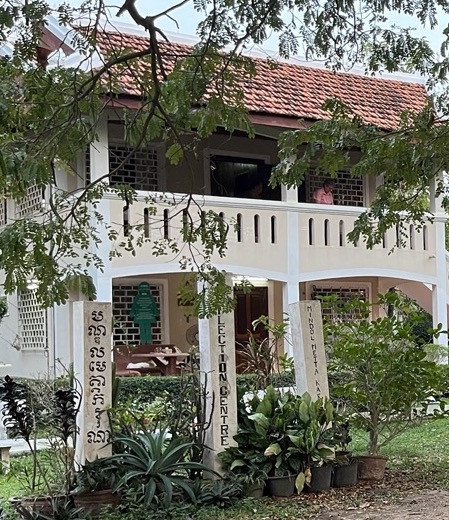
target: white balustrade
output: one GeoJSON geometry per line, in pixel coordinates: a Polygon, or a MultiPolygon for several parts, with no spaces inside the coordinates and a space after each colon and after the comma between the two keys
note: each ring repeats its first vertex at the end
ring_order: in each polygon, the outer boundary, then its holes
{"type": "MultiPolygon", "coordinates": [[[[126,254],[114,259],[114,266],[123,267],[133,264],[145,264],[151,273],[151,265],[178,260],[184,253],[182,234],[192,229],[200,229],[208,211],[214,211],[228,228],[226,254],[224,258],[214,257],[215,264],[252,267],[256,269],[287,273],[289,257],[300,258],[299,272],[319,271],[333,264],[342,268],[346,265],[362,268],[367,265],[384,269],[390,269],[393,261],[408,269],[408,264],[415,264],[411,269],[427,270],[430,275],[434,267],[430,260],[435,251],[434,225],[430,222],[422,228],[409,224],[388,229],[380,244],[376,244],[372,250],[367,250],[362,239],[355,245],[347,237],[363,208],[253,200],[195,196],[191,199],[179,196],[168,196],[166,200],[160,200],[154,205],[148,203],[144,197],[140,197],[124,213],[124,202],[110,197],[111,217],[117,230],[123,238],[124,232],[143,238],[143,245],[136,255],[126,254]],[[149,258],[155,243],[164,240],[177,242],[180,253],[149,258]],[[292,252],[292,232],[299,235],[299,252],[292,252]],[[297,223],[297,229],[292,229],[292,221],[297,223]]],[[[200,241],[194,246],[201,252],[200,241]]]]}

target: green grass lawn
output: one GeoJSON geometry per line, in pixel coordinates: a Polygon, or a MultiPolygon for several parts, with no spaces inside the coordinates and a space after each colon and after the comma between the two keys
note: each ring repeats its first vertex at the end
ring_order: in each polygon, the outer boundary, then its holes
{"type": "MultiPolygon", "coordinates": [[[[441,419],[429,419],[417,426],[408,429],[395,439],[391,443],[381,450],[382,454],[391,457],[399,457],[403,458],[412,457],[425,457],[430,456],[437,459],[442,455],[446,458],[446,450],[443,448],[449,439],[449,418],[443,418],[441,419]]],[[[364,432],[351,432],[353,439],[351,445],[353,451],[360,454],[364,452],[367,443],[368,435],[364,432]]]]}
{"type": "MultiPolygon", "coordinates": [[[[393,471],[414,472],[417,478],[423,479],[428,487],[449,488],[449,451],[447,447],[449,440],[449,417],[440,419],[430,419],[417,426],[405,430],[402,434],[381,450],[381,454],[388,457],[388,467],[393,471]]],[[[367,442],[367,434],[363,432],[356,432],[351,446],[354,452],[360,454],[364,453],[367,442]]]]}
{"type": "Polygon", "coordinates": [[[21,456],[17,456],[11,457],[11,470],[8,475],[0,474],[0,499],[6,499],[13,497],[21,496],[25,490],[25,475],[31,466],[32,461],[30,456],[19,455],[21,456]]]}
{"type": "MultiPolygon", "coordinates": [[[[0,474],[0,499],[7,499],[13,497],[19,497],[29,494],[32,471],[33,458],[29,455],[20,455],[11,457],[11,466],[9,474],[0,474]]],[[[54,454],[48,450],[45,452],[39,451],[40,458],[47,472],[47,476],[49,479],[49,483],[53,483],[51,475],[51,469],[46,460],[54,454]]],[[[37,486],[41,491],[45,489],[42,479],[38,478],[36,482],[37,486]]]]}
{"type": "MultiPolygon", "coordinates": [[[[427,419],[422,424],[405,430],[400,436],[395,438],[385,447],[381,449],[381,454],[388,457],[391,465],[406,468],[412,465],[413,461],[417,459],[427,464],[434,464],[437,468],[440,464],[447,466],[449,459],[449,450],[447,450],[447,446],[449,439],[449,418],[444,418],[440,419],[427,419]]],[[[355,453],[364,453],[368,436],[363,432],[355,432],[351,447],[355,453]]]]}

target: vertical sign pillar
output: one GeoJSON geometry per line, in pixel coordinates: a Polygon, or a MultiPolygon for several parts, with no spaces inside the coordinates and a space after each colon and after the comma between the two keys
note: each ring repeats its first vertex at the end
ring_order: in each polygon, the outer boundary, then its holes
{"type": "Polygon", "coordinates": [[[76,447],[76,462],[80,464],[110,455],[113,451],[109,444],[111,436],[110,426],[106,410],[112,405],[112,372],[111,349],[112,327],[112,308],[110,303],[86,302],[75,302],[73,306],[74,312],[74,368],[75,374],[81,385],[82,396],[77,420],[78,432],[78,441],[76,447]]]}
{"type": "Polygon", "coordinates": [[[321,303],[315,300],[298,302],[290,305],[289,309],[296,379],[296,385],[297,393],[301,395],[307,391],[315,401],[318,397],[329,397],[329,391],[327,371],[327,366],[324,345],[322,315],[321,312],[321,303]]]}
{"type": "Polygon", "coordinates": [[[215,316],[208,319],[199,319],[199,328],[200,362],[203,383],[207,392],[206,419],[211,418],[211,424],[206,433],[205,443],[207,447],[204,453],[204,463],[213,470],[220,472],[221,468],[217,455],[226,448],[236,444],[233,438],[237,431],[237,402],[236,379],[234,318],[233,312],[215,316]]]}

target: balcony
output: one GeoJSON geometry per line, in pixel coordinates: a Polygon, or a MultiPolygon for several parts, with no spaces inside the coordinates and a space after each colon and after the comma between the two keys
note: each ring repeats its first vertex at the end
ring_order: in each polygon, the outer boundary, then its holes
{"type": "MultiPolygon", "coordinates": [[[[229,198],[195,196],[190,212],[198,224],[202,213],[212,210],[219,214],[229,226],[226,255],[222,258],[215,256],[214,263],[223,269],[234,273],[280,280],[296,279],[300,281],[343,276],[393,276],[422,281],[428,281],[436,273],[434,225],[430,222],[419,231],[411,225],[401,240],[397,229],[390,229],[385,235],[382,243],[368,251],[363,244],[354,245],[347,240],[347,233],[352,230],[355,221],[363,208],[229,198]]],[[[182,210],[186,203],[175,204],[183,197],[175,197],[169,202],[159,202],[152,210],[142,195],[126,212],[123,201],[112,198],[108,198],[110,217],[120,235],[119,243],[137,225],[141,226],[140,234],[146,239],[134,256],[127,252],[112,260],[112,270],[120,274],[169,272],[179,270],[179,260],[191,254],[183,244],[180,233],[187,220],[182,210]],[[153,256],[154,242],[165,240],[177,240],[180,252],[161,256],[153,256]]]]}

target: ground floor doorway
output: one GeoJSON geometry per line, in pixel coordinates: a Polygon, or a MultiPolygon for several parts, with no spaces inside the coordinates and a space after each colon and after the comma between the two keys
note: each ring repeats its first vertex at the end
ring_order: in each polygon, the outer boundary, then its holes
{"type": "Polygon", "coordinates": [[[235,289],[234,294],[236,299],[235,318],[236,365],[238,374],[245,370],[243,357],[241,355],[241,351],[248,342],[251,333],[256,340],[262,340],[268,337],[268,333],[262,325],[258,325],[254,331],[252,322],[263,315],[268,315],[268,287],[253,287],[250,292],[246,292],[241,289],[235,289]]]}

